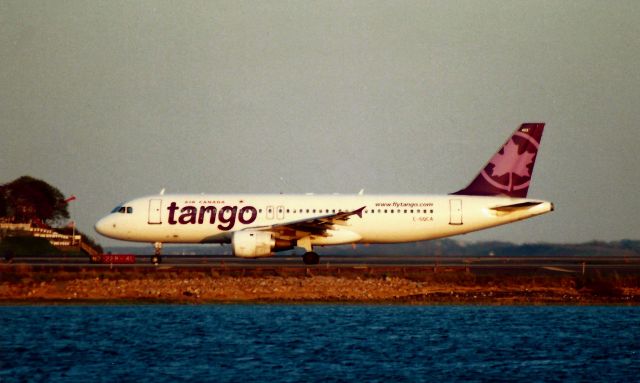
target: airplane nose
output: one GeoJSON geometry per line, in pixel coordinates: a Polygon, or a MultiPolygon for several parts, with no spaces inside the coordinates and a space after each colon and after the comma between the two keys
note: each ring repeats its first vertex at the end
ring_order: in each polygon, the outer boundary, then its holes
{"type": "Polygon", "coordinates": [[[112,226],[109,221],[108,217],[105,217],[101,219],[94,225],[94,229],[100,234],[106,236],[108,236],[112,229],[112,226]]]}

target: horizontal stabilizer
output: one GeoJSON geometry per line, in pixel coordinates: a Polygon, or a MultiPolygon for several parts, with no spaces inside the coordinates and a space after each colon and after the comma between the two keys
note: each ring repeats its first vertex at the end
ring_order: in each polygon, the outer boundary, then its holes
{"type": "Polygon", "coordinates": [[[518,203],[514,204],[499,206],[490,208],[490,210],[493,210],[503,212],[510,212],[520,210],[525,210],[533,206],[536,206],[541,204],[544,202],[521,202],[523,203],[518,203]]]}

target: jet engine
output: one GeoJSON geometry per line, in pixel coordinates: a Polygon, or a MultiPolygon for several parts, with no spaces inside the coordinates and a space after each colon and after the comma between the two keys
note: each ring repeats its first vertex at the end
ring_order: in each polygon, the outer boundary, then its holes
{"type": "Polygon", "coordinates": [[[272,249],[274,249],[276,245],[276,241],[272,237],[272,232],[262,231],[246,230],[233,233],[232,242],[232,248],[235,256],[243,258],[251,258],[268,257],[272,255],[272,249]]]}
{"type": "Polygon", "coordinates": [[[233,233],[232,240],[232,244],[233,254],[238,257],[247,258],[253,258],[268,257],[273,255],[272,251],[280,251],[293,249],[295,245],[295,241],[291,240],[277,239],[273,239],[273,233],[266,231],[248,230],[244,230],[233,233]]]}

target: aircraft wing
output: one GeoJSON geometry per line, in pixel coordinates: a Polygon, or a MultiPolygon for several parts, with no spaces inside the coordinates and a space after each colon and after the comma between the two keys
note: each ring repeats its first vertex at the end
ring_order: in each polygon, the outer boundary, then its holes
{"type": "MultiPolygon", "coordinates": [[[[352,211],[341,212],[323,215],[265,226],[248,227],[242,230],[251,230],[268,231],[273,232],[276,238],[286,240],[296,240],[310,235],[321,236],[328,236],[327,231],[341,225],[345,226],[350,218],[355,215],[361,218],[363,212],[366,207],[364,206],[360,208],[352,211]]],[[[231,233],[225,232],[208,237],[201,242],[203,243],[210,243],[231,242],[231,233]]]]}
{"type": "Polygon", "coordinates": [[[291,240],[298,239],[310,235],[323,236],[327,236],[327,230],[333,229],[336,225],[341,226],[347,225],[347,221],[353,216],[356,215],[361,218],[365,206],[355,210],[329,214],[267,226],[253,227],[252,230],[271,231],[280,239],[291,240]]]}

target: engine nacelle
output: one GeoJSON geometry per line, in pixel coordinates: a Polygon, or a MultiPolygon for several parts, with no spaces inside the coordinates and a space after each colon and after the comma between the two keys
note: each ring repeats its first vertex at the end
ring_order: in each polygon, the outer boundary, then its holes
{"type": "Polygon", "coordinates": [[[276,242],[272,237],[272,232],[246,230],[233,233],[232,244],[233,254],[238,257],[247,258],[251,258],[268,257],[272,255],[272,249],[276,246],[276,242]]]}

